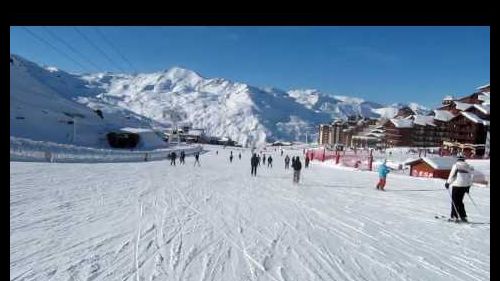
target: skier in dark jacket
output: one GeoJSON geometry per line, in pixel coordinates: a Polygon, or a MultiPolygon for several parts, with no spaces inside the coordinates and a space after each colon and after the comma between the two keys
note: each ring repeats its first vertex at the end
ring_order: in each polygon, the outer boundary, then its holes
{"type": "Polygon", "coordinates": [[[287,154],[284,161],[285,161],[285,169],[289,169],[290,159],[290,158],[287,154]]]}
{"type": "Polygon", "coordinates": [[[199,152],[196,152],[195,157],[195,161],[193,166],[196,166],[196,163],[198,163],[198,166],[202,166],[201,165],[199,161],[199,152]]]}
{"type": "Polygon", "coordinates": [[[299,183],[300,177],[300,171],[302,167],[302,165],[298,156],[294,158],[296,159],[295,160],[292,165],[293,169],[294,169],[293,180],[294,183],[299,183]]]}
{"type": "Polygon", "coordinates": [[[233,157],[233,155],[232,151],[231,151],[229,159],[232,164],[233,157]]]}
{"type": "Polygon", "coordinates": [[[173,165],[176,165],[176,158],[177,156],[175,152],[172,152],[171,155],[171,163],[169,164],[173,165]]]}
{"type": "Polygon", "coordinates": [[[306,154],[305,163],[305,168],[308,168],[310,160],[308,156],[306,154]]]}
{"type": "Polygon", "coordinates": [[[259,167],[261,162],[260,159],[261,161],[261,156],[259,156],[261,155],[257,156],[258,165],[259,167]]]}
{"type": "Polygon", "coordinates": [[[283,156],[283,150],[281,150],[281,156],[283,156]]]}
{"type": "Polygon", "coordinates": [[[256,176],[257,171],[257,167],[260,163],[258,156],[257,156],[255,152],[251,158],[251,175],[256,176]]]}
{"type": "Polygon", "coordinates": [[[185,152],[183,151],[181,151],[179,161],[180,159],[180,164],[183,164],[184,166],[185,162],[185,152]]]}
{"type": "Polygon", "coordinates": [[[267,155],[263,154],[262,161],[262,162],[265,166],[266,159],[266,156],[267,155]]]}
{"type": "Polygon", "coordinates": [[[268,168],[270,166],[272,169],[272,162],[273,160],[271,156],[269,156],[267,160],[268,162],[268,168]]]}
{"type": "Polygon", "coordinates": [[[240,161],[241,159],[241,151],[238,156],[239,158],[240,161]]]}

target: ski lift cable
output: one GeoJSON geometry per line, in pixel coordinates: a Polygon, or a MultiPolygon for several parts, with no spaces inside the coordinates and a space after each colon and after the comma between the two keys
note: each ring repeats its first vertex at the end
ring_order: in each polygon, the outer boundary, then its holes
{"type": "Polygon", "coordinates": [[[94,29],[98,35],[99,34],[103,41],[107,43],[114,51],[115,52],[129,65],[131,69],[137,73],[138,73],[137,68],[122,54],[119,50],[111,41],[112,40],[108,40],[101,30],[97,29],[99,28],[94,28],[94,29]]]}
{"type": "Polygon", "coordinates": [[[45,26],[44,25],[44,30],[52,37],[56,40],[58,41],[69,49],[74,53],[78,55],[78,56],[89,64],[92,65],[98,72],[100,69],[100,67],[98,66],[85,56],[79,51],[74,48],[67,42],[63,39],[57,35],[48,28],[45,26]]]}
{"type": "Polygon", "coordinates": [[[113,61],[101,48],[92,42],[92,40],[80,30],[76,27],[73,27],[74,30],[80,35],[81,35],[84,40],[90,45],[94,48],[104,57],[110,62],[112,66],[118,69],[119,71],[124,72],[125,72],[122,68],[113,61]]]}
{"type": "Polygon", "coordinates": [[[52,44],[46,40],[42,37],[38,35],[29,29],[28,27],[22,26],[23,29],[29,34],[38,40],[47,45],[55,51],[60,54],[61,54],[68,59],[74,63],[77,64],[80,69],[85,72],[88,69],[76,60],[67,54],[63,51],[56,47],[52,44]]]}

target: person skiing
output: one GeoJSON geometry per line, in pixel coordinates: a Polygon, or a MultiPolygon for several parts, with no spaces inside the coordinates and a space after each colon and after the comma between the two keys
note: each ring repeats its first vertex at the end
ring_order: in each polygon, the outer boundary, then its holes
{"type": "Polygon", "coordinates": [[[257,170],[257,166],[260,165],[260,161],[256,153],[255,152],[251,158],[251,174],[252,176],[256,176],[257,170]]]}
{"type": "Polygon", "coordinates": [[[233,159],[233,155],[232,151],[231,151],[229,159],[230,161],[231,164],[233,159]]]}
{"type": "Polygon", "coordinates": [[[272,162],[273,160],[271,156],[269,156],[267,160],[268,162],[268,168],[270,166],[272,169],[272,162]]]}
{"type": "Polygon", "coordinates": [[[382,164],[380,165],[378,169],[379,177],[379,181],[376,186],[376,189],[379,190],[384,191],[384,186],[385,188],[387,174],[390,172],[390,168],[386,165],[387,161],[388,160],[384,159],[382,164]]]}
{"type": "Polygon", "coordinates": [[[259,154],[257,157],[258,162],[258,166],[260,166],[261,161],[261,157],[259,154]]]}
{"type": "Polygon", "coordinates": [[[293,182],[298,184],[300,179],[300,171],[302,167],[302,165],[298,156],[297,156],[293,159],[295,159],[292,164],[292,168],[294,169],[293,178],[293,182]]]}
{"type": "Polygon", "coordinates": [[[459,216],[462,222],[467,222],[467,217],[463,202],[463,200],[465,193],[469,193],[469,191],[473,181],[473,174],[474,168],[464,161],[466,160],[463,155],[459,155],[457,162],[453,166],[450,173],[448,178],[445,184],[447,190],[451,184],[452,188],[451,198],[452,196],[451,216],[450,220],[458,221],[459,216]]]}
{"type": "Polygon", "coordinates": [[[281,148],[281,156],[283,156],[283,150],[281,148]]]}
{"type": "Polygon", "coordinates": [[[175,167],[176,163],[176,157],[177,157],[175,152],[172,152],[171,155],[171,161],[170,165],[174,165],[175,167]]]}
{"type": "Polygon", "coordinates": [[[180,159],[180,164],[183,164],[184,166],[185,162],[185,152],[183,151],[181,151],[179,161],[180,159]]]}
{"type": "Polygon", "coordinates": [[[266,162],[265,164],[266,160],[266,155],[264,154],[263,153],[262,162],[265,166],[266,162]]]}
{"type": "Polygon", "coordinates": [[[308,155],[306,155],[305,162],[305,168],[308,168],[310,160],[308,155]]]}
{"type": "Polygon", "coordinates": [[[289,169],[290,159],[291,158],[287,155],[286,154],[285,161],[285,169],[289,169]]]}
{"type": "Polygon", "coordinates": [[[216,150],[216,155],[218,155],[218,150],[216,150]]]}
{"type": "Polygon", "coordinates": [[[240,161],[241,159],[241,151],[238,155],[239,159],[240,161]]]}
{"type": "Polygon", "coordinates": [[[196,166],[196,163],[198,163],[198,166],[202,166],[201,165],[199,161],[199,152],[196,152],[195,155],[195,161],[193,166],[196,166]]]}

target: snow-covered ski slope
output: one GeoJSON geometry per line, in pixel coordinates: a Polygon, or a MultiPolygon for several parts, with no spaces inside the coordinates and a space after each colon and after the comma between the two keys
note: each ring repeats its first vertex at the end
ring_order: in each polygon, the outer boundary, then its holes
{"type": "Polygon", "coordinates": [[[433,217],[449,214],[449,198],[442,180],[415,178],[399,175],[389,175],[386,193],[374,189],[377,173],[337,169],[313,163],[309,169],[303,171],[300,185],[292,186],[292,170],[285,171],[283,159],[278,152],[273,152],[273,168],[260,166],[256,178],[250,176],[250,151],[244,150],[241,161],[237,158],[239,150],[232,150],[235,157],[231,165],[228,158],[230,149],[208,147],[209,152],[201,156],[201,167],[193,167],[193,157],[187,157],[185,166],[172,166],[166,161],[136,163],[76,164],[11,162],[10,211],[10,280],[357,280],[490,280],[490,193],[488,188],[473,187],[470,193],[480,210],[474,207],[467,196],[464,201],[471,222],[486,222],[486,224],[461,224],[447,223],[433,217]]]}

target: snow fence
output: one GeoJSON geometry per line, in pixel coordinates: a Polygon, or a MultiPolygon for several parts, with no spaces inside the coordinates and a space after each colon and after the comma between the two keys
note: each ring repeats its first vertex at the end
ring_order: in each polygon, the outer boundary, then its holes
{"type": "Polygon", "coordinates": [[[41,141],[37,141],[21,138],[11,137],[10,142],[10,161],[35,162],[81,163],[90,163],[129,162],[135,162],[154,161],[167,159],[170,152],[176,152],[179,157],[180,151],[184,151],[187,156],[203,150],[201,145],[177,145],[170,148],[150,150],[136,150],[114,149],[102,149],[70,145],[41,141]]]}

